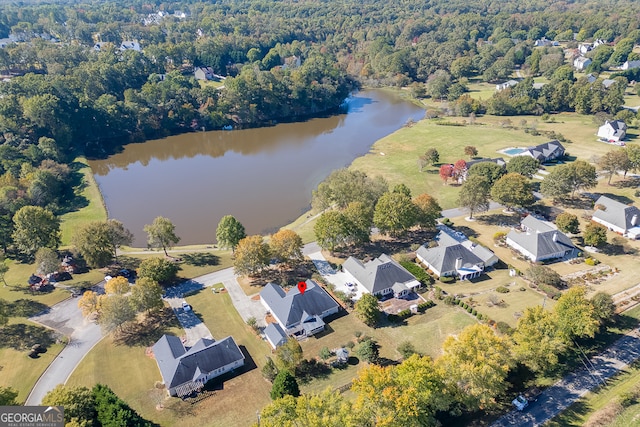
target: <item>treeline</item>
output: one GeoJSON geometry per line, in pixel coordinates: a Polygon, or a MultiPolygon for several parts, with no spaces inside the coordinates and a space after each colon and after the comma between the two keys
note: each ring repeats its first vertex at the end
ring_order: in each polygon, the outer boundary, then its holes
{"type": "Polygon", "coordinates": [[[587,300],[584,287],[573,287],[560,297],[552,312],[539,306],[525,309],[515,329],[507,328],[500,335],[484,323],[467,326],[459,335],[448,337],[443,344],[443,354],[435,360],[418,354],[408,355],[401,364],[383,367],[372,363],[361,370],[351,386],[352,399],[345,399],[339,392],[328,390],[319,394],[311,393],[296,397],[291,393],[276,400],[261,411],[260,426],[275,426],[282,427],[304,425],[309,427],[350,426],[438,426],[459,422],[461,416],[482,412],[489,413],[497,411],[509,400],[512,383],[520,384],[538,377],[560,376],[566,366],[583,362],[582,343],[609,325],[614,318],[614,305],[609,294],[599,293],[587,300]]]}

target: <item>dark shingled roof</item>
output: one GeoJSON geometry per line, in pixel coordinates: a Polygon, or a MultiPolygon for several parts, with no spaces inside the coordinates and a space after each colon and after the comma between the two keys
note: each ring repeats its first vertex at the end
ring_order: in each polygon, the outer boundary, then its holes
{"type": "Polygon", "coordinates": [[[304,294],[301,294],[297,287],[294,287],[286,293],[280,286],[269,282],[260,293],[260,296],[275,316],[286,324],[283,326],[288,329],[293,326],[306,321],[311,317],[316,316],[320,316],[326,311],[339,306],[331,296],[318,285],[314,281],[310,279],[306,281],[307,286],[304,294]]]}
{"type": "Polygon", "coordinates": [[[230,364],[238,360],[243,360],[244,356],[231,336],[218,341],[203,338],[187,351],[179,338],[169,335],[163,335],[153,346],[154,356],[158,365],[167,388],[173,388],[194,380],[202,373],[208,373],[230,364]]]}
{"type": "Polygon", "coordinates": [[[343,264],[343,269],[347,271],[357,279],[370,293],[374,294],[392,287],[396,283],[401,283],[405,284],[416,280],[416,278],[403,267],[385,253],[376,258],[364,264],[354,257],[349,257],[343,264]]]}

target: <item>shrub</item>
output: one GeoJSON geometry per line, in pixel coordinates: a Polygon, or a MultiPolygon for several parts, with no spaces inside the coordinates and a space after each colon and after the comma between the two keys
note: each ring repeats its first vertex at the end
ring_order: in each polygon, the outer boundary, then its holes
{"type": "Polygon", "coordinates": [[[472,313],[473,309],[471,307],[467,307],[466,310],[468,313],[472,313]]]}
{"type": "Polygon", "coordinates": [[[469,309],[469,308],[468,304],[464,303],[463,302],[462,306],[465,310],[469,309]]]}
{"type": "Polygon", "coordinates": [[[459,306],[463,306],[465,303],[461,300],[456,300],[456,302],[459,306]]]}
{"type": "Polygon", "coordinates": [[[519,290],[523,292],[527,290],[526,289],[525,287],[520,287],[519,290]]]}
{"type": "Polygon", "coordinates": [[[438,300],[441,300],[442,298],[442,289],[440,287],[436,286],[435,288],[434,295],[438,300]]]}
{"type": "Polygon", "coordinates": [[[356,331],[355,330],[354,335],[356,338],[357,339],[358,339],[362,336],[362,332],[360,331],[356,331]]]}
{"type": "Polygon", "coordinates": [[[345,345],[342,347],[348,347],[346,348],[353,349],[355,347],[355,343],[352,341],[350,341],[345,345]]]}
{"type": "Polygon", "coordinates": [[[475,316],[479,315],[478,314],[476,309],[472,309],[471,313],[475,316]]]}
{"type": "Polygon", "coordinates": [[[450,276],[442,276],[439,278],[440,282],[445,283],[451,283],[455,282],[455,278],[450,276]]]}
{"type": "Polygon", "coordinates": [[[450,227],[454,224],[453,223],[449,218],[443,218],[441,221],[441,223],[450,227]]]}
{"type": "Polygon", "coordinates": [[[510,291],[507,287],[503,286],[500,286],[496,288],[496,292],[501,293],[509,293],[510,291]]]}
{"type": "Polygon", "coordinates": [[[600,261],[592,257],[587,257],[584,262],[588,265],[591,266],[599,265],[600,261]]]}
{"type": "Polygon", "coordinates": [[[406,309],[397,313],[398,316],[404,319],[409,317],[413,314],[412,313],[410,309],[406,309]]]}
{"type": "Polygon", "coordinates": [[[433,283],[433,279],[427,274],[425,270],[415,263],[410,261],[401,261],[400,264],[408,271],[415,276],[417,280],[421,282],[424,285],[429,285],[433,283]]]}
{"type": "Polygon", "coordinates": [[[444,301],[445,304],[450,305],[454,305],[455,303],[455,298],[453,296],[449,295],[445,297],[443,301],[444,301]]]}
{"type": "Polygon", "coordinates": [[[419,304],[417,308],[418,308],[418,311],[422,313],[423,312],[427,310],[429,308],[434,306],[436,304],[431,300],[429,300],[419,304]]]}
{"type": "Polygon", "coordinates": [[[397,350],[402,356],[404,359],[408,358],[412,355],[417,353],[416,349],[415,348],[411,342],[407,341],[404,341],[398,345],[397,350]]]}
{"type": "Polygon", "coordinates": [[[503,241],[505,238],[507,233],[505,232],[499,231],[501,232],[496,232],[493,236],[493,241],[497,243],[503,241]]]}
{"type": "Polygon", "coordinates": [[[535,265],[526,271],[525,276],[535,284],[538,285],[544,284],[553,286],[559,288],[562,284],[562,280],[559,274],[552,269],[546,266],[541,266],[535,265]]]}
{"type": "Polygon", "coordinates": [[[510,334],[513,332],[513,328],[511,328],[511,326],[505,322],[501,321],[499,321],[498,323],[497,321],[496,327],[499,332],[503,334],[510,334]]]}

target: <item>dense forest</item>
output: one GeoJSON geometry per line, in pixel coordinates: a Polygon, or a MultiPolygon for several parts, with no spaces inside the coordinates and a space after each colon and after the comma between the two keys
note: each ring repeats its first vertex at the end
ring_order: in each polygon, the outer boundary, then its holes
{"type": "Polygon", "coordinates": [[[129,142],[196,130],[267,125],[279,121],[295,120],[336,111],[349,93],[362,85],[407,87],[415,97],[429,97],[443,102],[444,114],[462,115],[489,113],[499,115],[538,114],[566,111],[613,116],[634,114],[622,109],[624,88],[637,77],[633,70],[625,71],[605,86],[598,73],[640,57],[632,49],[640,40],[640,16],[635,0],[535,1],[392,0],[384,1],[300,1],[224,0],[213,2],[186,1],[166,2],[74,2],[70,1],[0,2],[0,244],[10,247],[14,214],[25,205],[36,205],[59,215],[70,207],[78,178],[70,161],[76,155],[103,156],[129,142]],[[466,94],[470,81],[503,82],[517,69],[524,80],[484,101],[473,99],[466,94]],[[605,42],[588,52],[590,77],[576,77],[566,52],[577,51],[580,42],[605,42]],[[196,80],[193,67],[209,67],[215,81],[196,80]],[[533,77],[544,76],[547,82],[542,88],[535,88],[533,77]],[[538,47],[537,40],[561,41],[562,47],[550,42],[538,47]]]}

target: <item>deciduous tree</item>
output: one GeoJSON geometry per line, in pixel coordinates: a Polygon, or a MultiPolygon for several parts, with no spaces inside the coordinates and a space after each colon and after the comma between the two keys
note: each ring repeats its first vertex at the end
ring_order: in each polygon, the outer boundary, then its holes
{"type": "Polygon", "coordinates": [[[98,311],[98,294],[93,291],[85,291],[81,297],[78,301],[78,306],[82,312],[83,316],[87,317],[93,313],[98,311]]]}
{"type": "Polygon", "coordinates": [[[451,386],[459,388],[461,392],[460,397],[469,410],[493,407],[498,405],[498,397],[507,391],[508,386],[506,379],[512,363],[509,344],[506,338],[497,336],[489,326],[478,324],[474,324],[463,329],[461,333],[456,336],[449,336],[443,344],[443,354],[435,363],[445,371],[445,379],[451,386]]]}
{"type": "Polygon", "coordinates": [[[365,293],[355,304],[355,310],[357,317],[370,327],[375,327],[379,319],[380,315],[380,310],[377,298],[373,295],[369,293],[365,293]]]}
{"type": "Polygon", "coordinates": [[[362,359],[367,362],[374,364],[378,362],[379,358],[379,344],[373,339],[369,337],[361,341],[358,346],[356,350],[356,354],[362,359]]]}
{"type": "Polygon", "coordinates": [[[18,405],[16,399],[18,395],[18,391],[10,387],[4,387],[0,386],[0,406],[14,406],[18,405]]]}
{"type": "Polygon", "coordinates": [[[505,168],[493,162],[489,162],[488,161],[474,164],[468,169],[467,173],[467,177],[477,175],[485,177],[489,181],[489,186],[493,186],[493,184],[505,174],[505,168]]]}
{"type": "Polygon", "coordinates": [[[342,212],[336,211],[326,211],[319,217],[314,226],[314,232],[317,242],[322,248],[333,252],[335,248],[345,244],[350,236],[349,221],[342,212]]]}
{"type": "Polygon", "coordinates": [[[353,416],[350,402],[344,399],[340,393],[328,388],[320,394],[306,393],[296,398],[290,395],[285,396],[264,407],[260,414],[260,427],[296,427],[300,426],[311,427],[341,427],[354,425],[352,420],[353,416]]]}
{"type": "Polygon", "coordinates": [[[615,304],[610,294],[601,291],[596,293],[591,299],[591,303],[594,309],[594,314],[599,320],[601,325],[604,325],[610,322],[615,314],[615,304]]]}
{"type": "Polygon", "coordinates": [[[395,192],[386,193],[380,197],[375,207],[373,219],[374,225],[383,233],[395,236],[401,235],[416,224],[419,218],[419,212],[417,207],[412,201],[410,196],[403,192],[395,192]]]}
{"type": "Polygon", "coordinates": [[[422,193],[414,199],[414,203],[418,209],[418,215],[417,222],[421,227],[428,228],[433,228],[436,224],[436,220],[442,215],[442,210],[436,199],[427,193],[422,193]]]}
{"type": "Polygon", "coordinates": [[[578,160],[571,163],[556,166],[545,178],[540,185],[540,190],[544,195],[555,198],[564,197],[570,194],[574,198],[575,191],[587,189],[594,187],[597,183],[596,178],[597,176],[595,167],[582,160],[578,160]]]}
{"type": "Polygon", "coordinates": [[[541,265],[534,265],[525,271],[525,277],[530,280],[537,285],[543,284],[553,286],[557,288],[561,286],[563,282],[561,277],[556,271],[551,268],[547,266],[541,265]]]}
{"type": "Polygon", "coordinates": [[[98,312],[99,310],[98,323],[107,331],[111,331],[115,329],[120,329],[123,324],[134,319],[136,314],[133,308],[129,297],[119,294],[113,294],[109,295],[101,295],[98,299],[98,312]]]}
{"type": "Polygon", "coordinates": [[[555,312],[558,317],[558,322],[562,336],[567,342],[574,338],[588,337],[593,338],[599,326],[599,320],[592,304],[586,297],[586,289],[581,286],[574,286],[568,290],[559,298],[557,303],[554,308],[555,312]]]}
{"type": "Polygon", "coordinates": [[[290,265],[297,265],[303,258],[302,250],[303,244],[301,237],[295,232],[289,229],[281,229],[281,230],[272,235],[269,244],[271,254],[279,261],[284,262],[290,265]]]}
{"type": "Polygon", "coordinates": [[[468,177],[462,186],[459,193],[458,204],[462,207],[469,209],[470,214],[468,218],[473,218],[474,213],[488,210],[489,206],[489,199],[490,189],[488,181],[485,177],[476,175],[468,177]]]}
{"type": "Polygon", "coordinates": [[[343,215],[347,222],[348,236],[348,241],[353,244],[359,245],[370,242],[371,229],[373,225],[374,208],[370,205],[366,205],[361,202],[351,202],[342,212],[343,215]]]}
{"type": "Polygon", "coordinates": [[[141,263],[137,271],[139,278],[148,278],[159,283],[165,283],[169,282],[175,278],[179,269],[179,267],[175,263],[165,259],[157,257],[144,259],[141,263]]]}
{"type": "Polygon", "coordinates": [[[567,212],[564,212],[557,216],[555,222],[557,226],[560,231],[573,234],[577,234],[579,231],[579,221],[577,216],[567,212]]]}
{"type": "Polygon", "coordinates": [[[35,255],[35,259],[36,271],[38,274],[45,275],[55,272],[59,269],[60,265],[57,252],[53,249],[44,247],[37,250],[35,255]]]}
{"type": "Polygon", "coordinates": [[[69,424],[83,426],[90,426],[97,425],[93,422],[97,418],[97,413],[95,407],[95,399],[93,393],[87,387],[71,387],[60,384],[47,393],[42,400],[42,405],[55,406],[64,406],[65,424],[69,424]]]}
{"type": "Polygon", "coordinates": [[[159,309],[163,307],[162,295],[163,293],[162,289],[157,282],[147,277],[140,277],[131,290],[131,301],[135,309],[139,311],[145,311],[150,312],[159,309]]]}
{"type": "Polygon", "coordinates": [[[285,343],[276,349],[275,358],[275,362],[278,369],[280,371],[286,370],[294,373],[296,368],[302,361],[304,356],[303,351],[299,343],[295,338],[289,337],[285,343]]]}
{"type": "Polygon", "coordinates": [[[166,256],[168,256],[167,249],[172,247],[180,241],[180,238],[175,233],[175,225],[167,218],[160,216],[155,218],[152,224],[148,224],[143,227],[148,236],[148,246],[154,248],[162,248],[166,256]]]}
{"type": "Polygon", "coordinates": [[[430,148],[425,152],[424,156],[429,163],[434,166],[439,162],[439,152],[434,148],[430,148]]]}
{"type": "Polygon", "coordinates": [[[270,253],[269,246],[263,241],[263,237],[259,235],[255,235],[246,237],[239,242],[234,255],[233,265],[235,273],[239,275],[254,275],[269,265],[270,253]]]}
{"type": "Polygon", "coordinates": [[[380,196],[387,191],[388,187],[386,182],[382,177],[370,178],[364,172],[347,169],[340,169],[331,173],[318,187],[313,193],[312,201],[312,205],[317,209],[323,210],[333,206],[343,209],[351,202],[359,201],[372,206],[375,204],[380,196]]]}
{"type": "Polygon", "coordinates": [[[476,147],[474,146],[472,146],[468,145],[470,146],[465,146],[464,150],[464,154],[468,156],[469,156],[470,159],[478,155],[478,151],[476,147]]]}
{"type": "Polygon", "coordinates": [[[105,293],[110,294],[117,294],[122,295],[130,292],[130,285],[128,279],[122,276],[117,276],[119,277],[114,277],[108,281],[105,285],[105,293]]]}
{"type": "Polygon", "coordinates": [[[446,185],[448,181],[453,175],[453,165],[449,164],[443,164],[442,166],[441,164],[439,171],[439,175],[445,185],[446,185]]]}
{"type": "Polygon", "coordinates": [[[60,243],[60,221],[52,212],[37,206],[24,206],[17,211],[13,217],[14,229],[12,236],[14,244],[18,250],[28,258],[32,260],[38,248],[47,247],[53,249],[57,249],[60,243]]]}
{"type": "Polygon", "coordinates": [[[531,206],[535,201],[530,183],[527,178],[517,173],[508,173],[495,182],[491,190],[491,198],[495,201],[504,205],[509,209],[516,207],[522,207],[531,206]]]}
{"type": "Polygon", "coordinates": [[[97,221],[91,222],[77,229],[72,238],[73,244],[90,266],[97,268],[107,266],[115,258],[117,263],[117,250],[124,245],[129,245],[133,240],[133,234],[119,221],[111,219],[106,221],[97,221]]]}
{"type": "Polygon", "coordinates": [[[584,244],[590,246],[599,247],[603,245],[607,242],[607,229],[603,226],[594,222],[590,222],[585,228],[583,235],[584,244]]]}
{"type": "Polygon", "coordinates": [[[225,248],[230,248],[234,251],[239,241],[246,237],[245,228],[236,218],[231,215],[225,215],[219,222],[217,227],[216,236],[218,246],[225,248]]]}
{"type": "Polygon", "coordinates": [[[300,396],[300,392],[298,384],[294,376],[287,370],[281,370],[276,376],[273,383],[271,392],[270,394],[272,399],[275,400],[283,397],[288,395],[295,397],[300,396]]]}
{"type": "Polygon", "coordinates": [[[518,173],[530,179],[535,175],[540,167],[540,162],[536,159],[532,157],[526,156],[516,156],[511,158],[507,164],[507,172],[512,173],[518,173]]]}
{"type": "Polygon", "coordinates": [[[614,175],[621,171],[623,172],[625,176],[628,171],[632,166],[628,156],[628,151],[624,149],[620,149],[606,152],[598,161],[598,166],[608,178],[607,183],[610,185],[613,174],[614,175]]]}
{"type": "Polygon", "coordinates": [[[516,328],[512,336],[514,342],[513,351],[515,358],[535,372],[542,373],[552,371],[558,364],[559,356],[565,351],[566,343],[561,337],[558,319],[553,313],[546,310],[541,306],[528,307],[519,320],[516,328]]]}

